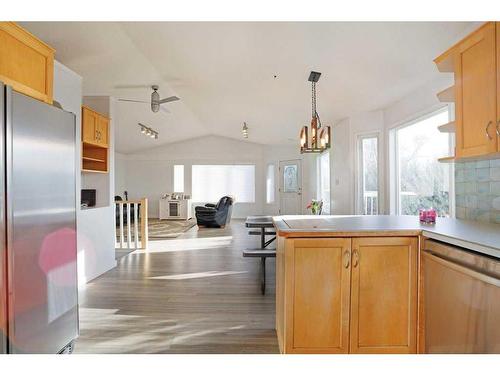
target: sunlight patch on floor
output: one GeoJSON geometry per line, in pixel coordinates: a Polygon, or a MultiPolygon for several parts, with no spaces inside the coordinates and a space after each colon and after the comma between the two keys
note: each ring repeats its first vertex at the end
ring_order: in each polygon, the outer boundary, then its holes
{"type": "Polygon", "coordinates": [[[200,238],[172,239],[150,241],[148,250],[141,249],[137,250],[129,255],[134,255],[146,253],[158,253],[169,252],[190,251],[208,249],[212,249],[229,247],[231,245],[233,238],[232,236],[218,236],[220,237],[200,238]]]}
{"type": "Polygon", "coordinates": [[[248,271],[208,271],[206,272],[190,273],[171,275],[160,276],[150,277],[147,279],[166,280],[183,280],[203,278],[209,277],[224,276],[229,275],[244,274],[248,271]]]}

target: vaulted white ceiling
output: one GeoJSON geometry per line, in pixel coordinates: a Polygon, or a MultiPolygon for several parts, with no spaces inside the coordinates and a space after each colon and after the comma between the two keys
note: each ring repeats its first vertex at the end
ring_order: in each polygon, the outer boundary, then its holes
{"type": "Polygon", "coordinates": [[[171,113],[152,113],[147,104],[119,103],[119,125],[116,135],[116,150],[128,153],[206,134],[214,134],[240,139],[242,123],[246,120],[250,129],[249,141],[267,144],[295,144],[301,126],[309,123],[311,114],[309,73],[312,69],[323,73],[318,84],[318,111],[324,124],[330,124],[353,113],[384,108],[440,76],[431,60],[471,30],[472,23],[462,22],[388,23],[337,22],[327,23],[268,23],[174,22],[80,23],[30,22],[21,24],[55,48],[57,59],[84,77],[84,95],[110,95],[123,98],[149,100],[151,90],[147,88],[124,89],[119,86],[160,84],[160,96],[178,95],[182,101],[166,104],[171,113]],[[138,121],[147,124],[161,132],[159,140],[155,141],[141,135],[137,126],[138,121]]]}

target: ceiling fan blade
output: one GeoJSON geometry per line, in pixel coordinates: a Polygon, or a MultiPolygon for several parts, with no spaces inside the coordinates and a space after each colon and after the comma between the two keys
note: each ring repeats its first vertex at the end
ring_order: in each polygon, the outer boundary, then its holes
{"type": "Polygon", "coordinates": [[[160,110],[164,112],[165,113],[171,114],[169,113],[171,113],[167,108],[160,106],[160,110]]]}
{"type": "Polygon", "coordinates": [[[172,97],[165,98],[160,100],[159,102],[160,104],[176,101],[180,100],[181,99],[176,96],[170,96],[172,97]]]}
{"type": "Polygon", "coordinates": [[[151,89],[151,86],[153,85],[148,85],[139,84],[135,85],[115,85],[114,88],[117,89],[134,89],[147,88],[151,89]]]}
{"type": "Polygon", "coordinates": [[[118,99],[118,101],[128,102],[143,103],[150,104],[150,102],[148,101],[133,100],[127,99],[118,99]]]}

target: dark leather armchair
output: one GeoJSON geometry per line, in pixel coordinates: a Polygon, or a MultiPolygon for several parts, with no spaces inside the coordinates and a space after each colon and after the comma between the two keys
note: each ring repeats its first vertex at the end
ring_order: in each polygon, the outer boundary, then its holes
{"type": "Polygon", "coordinates": [[[201,226],[219,228],[224,227],[230,220],[232,211],[232,207],[234,200],[233,198],[228,196],[223,196],[217,204],[207,204],[204,206],[199,206],[195,207],[195,212],[198,226],[201,226]]]}

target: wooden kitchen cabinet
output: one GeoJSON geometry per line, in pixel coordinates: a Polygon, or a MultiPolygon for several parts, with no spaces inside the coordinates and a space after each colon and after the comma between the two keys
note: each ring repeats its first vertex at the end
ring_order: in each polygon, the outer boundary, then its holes
{"type": "Polygon", "coordinates": [[[108,139],[109,119],[103,116],[99,116],[98,118],[97,125],[97,142],[104,147],[108,147],[108,139]]]}
{"type": "Polygon", "coordinates": [[[311,353],[348,353],[350,282],[350,239],[299,239],[294,241],[293,256],[294,260],[291,272],[292,287],[289,291],[291,300],[289,308],[292,337],[288,342],[288,352],[311,353]]]}
{"type": "Polygon", "coordinates": [[[109,154],[108,156],[109,124],[109,119],[88,107],[82,105],[82,128],[81,132],[82,136],[82,172],[90,172],[107,173],[109,169],[108,164],[109,154]]]}
{"type": "Polygon", "coordinates": [[[88,107],[84,106],[82,108],[82,141],[86,143],[101,147],[108,147],[109,119],[103,115],[95,111],[88,107]]]}
{"type": "Polygon", "coordinates": [[[500,22],[496,22],[496,65],[497,63],[496,69],[497,89],[497,93],[496,97],[497,103],[496,102],[497,108],[496,124],[497,144],[497,152],[500,152],[500,94],[498,93],[500,90],[500,22]]]}
{"type": "Polygon", "coordinates": [[[418,242],[417,237],[363,237],[359,238],[278,238],[277,261],[276,327],[281,353],[417,353],[417,264],[418,242]]]}
{"type": "Polygon", "coordinates": [[[455,103],[455,113],[454,130],[456,134],[456,146],[455,159],[487,157],[500,151],[500,96],[497,92],[497,82],[500,82],[500,63],[497,59],[500,55],[500,22],[487,22],[482,26],[434,60],[438,68],[442,72],[454,73],[455,82],[453,99],[455,103]]]}
{"type": "Polygon", "coordinates": [[[95,112],[86,107],[82,107],[82,141],[86,143],[96,143],[96,132],[97,128],[98,116],[95,112]]]}
{"type": "Polygon", "coordinates": [[[19,92],[50,104],[53,102],[53,76],[54,56],[55,50],[13,22],[0,22],[0,81],[13,87],[13,89],[19,92]]]}
{"type": "Polygon", "coordinates": [[[352,243],[351,309],[350,324],[350,353],[416,353],[417,317],[417,262],[418,242],[416,237],[368,238],[353,238],[352,243]]]}
{"type": "Polygon", "coordinates": [[[496,118],[496,103],[497,99],[496,84],[496,36],[495,23],[490,22],[470,36],[457,47],[454,63],[455,67],[456,129],[456,154],[457,158],[466,157],[472,157],[486,155],[497,151],[496,118]]]}

